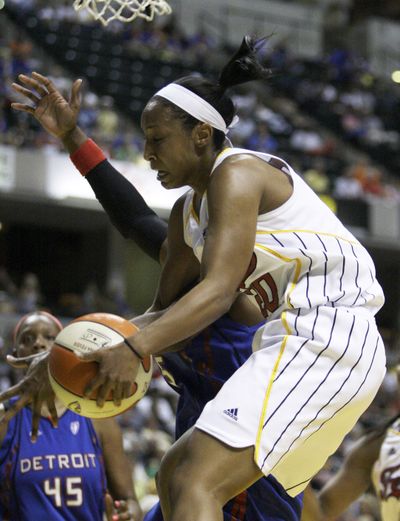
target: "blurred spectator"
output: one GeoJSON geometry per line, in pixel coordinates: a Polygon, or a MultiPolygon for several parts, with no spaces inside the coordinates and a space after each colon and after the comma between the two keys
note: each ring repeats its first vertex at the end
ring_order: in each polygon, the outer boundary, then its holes
{"type": "Polygon", "coordinates": [[[118,116],[114,108],[114,103],[112,98],[108,96],[101,97],[101,105],[97,109],[97,122],[96,135],[102,140],[108,143],[111,143],[113,138],[117,132],[118,128],[119,121],[118,116]]]}
{"type": "Polygon", "coordinates": [[[260,152],[264,152],[268,153],[273,154],[277,151],[278,147],[278,142],[269,132],[267,124],[263,122],[259,122],[255,130],[248,139],[245,144],[245,148],[248,148],[252,150],[257,150],[260,152]]]}
{"type": "Polygon", "coordinates": [[[23,278],[22,282],[18,290],[17,295],[16,301],[17,311],[22,314],[26,314],[39,308],[43,303],[43,297],[41,293],[40,285],[39,280],[36,274],[32,273],[26,273],[23,278]]]}
{"type": "Polygon", "coordinates": [[[376,168],[371,168],[368,172],[366,178],[364,182],[363,190],[365,195],[371,195],[379,197],[385,196],[385,188],[383,182],[383,175],[382,171],[376,168]]]}
{"type": "Polygon", "coordinates": [[[11,297],[15,297],[17,293],[17,287],[11,278],[7,270],[4,266],[0,266],[0,291],[4,291],[5,293],[11,297]]]}
{"type": "Polygon", "coordinates": [[[334,196],[338,198],[349,199],[354,199],[361,198],[363,194],[363,187],[359,179],[355,175],[353,169],[347,168],[343,174],[337,177],[335,181],[334,192],[334,196]]]}
{"type": "Polygon", "coordinates": [[[321,153],[324,147],[324,141],[321,135],[317,130],[312,127],[312,124],[303,118],[298,120],[290,139],[290,143],[293,149],[312,154],[317,154],[321,153]]]}
{"type": "Polygon", "coordinates": [[[330,180],[329,178],[323,169],[323,164],[320,162],[314,164],[313,167],[305,171],[303,175],[304,179],[311,188],[318,194],[326,194],[330,192],[330,180]]]}

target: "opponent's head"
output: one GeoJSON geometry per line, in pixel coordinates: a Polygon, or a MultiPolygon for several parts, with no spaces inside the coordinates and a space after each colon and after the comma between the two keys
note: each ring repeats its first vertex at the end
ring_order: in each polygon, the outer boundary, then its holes
{"type": "Polygon", "coordinates": [[[17,357],[22,357],[48,350],[52,347],[55,338],[61,329],[63,329],[62,325],[56,317],[44,311],[34,311],[23,316],[16,325],[13,334],[13,355],[17,357]]]}
{"type": "Polygon", "coordinates": [[[230,126],[236,123],[235,109],[232,99],[226,92],[230,87],[257,79],[270,77],[271,71],[263,67],[257,59],[256,52],[265,42],[265,38],[255,41],[246,35],[240,48],[223,68],[216,84],[199,75],[186,76],[168,85],[156,93],[147,104],[142,114],[142,127],[146,137],[145,152],[145,159],[149,160],[152,168],[159,171],[159,179],[166,187],[170,188],[187,184],[187,176],[196,171],[198,164],[204,161],[204,156],[217,153],[223,148],[230,126]],[[172,176],[171,171],[174,175],[181,173],[178,179],[172,176]]]}

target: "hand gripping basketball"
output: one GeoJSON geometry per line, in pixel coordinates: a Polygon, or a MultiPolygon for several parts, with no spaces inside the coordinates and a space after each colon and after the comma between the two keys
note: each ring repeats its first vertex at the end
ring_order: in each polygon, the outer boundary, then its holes
{"type": "Polygon", "coordinates": [[[87,362],[96,362],[100,365],[97,374],[91,382],[85,387],[84,394],[85,398],[90,398],[97,390],[97,397],[96,402],[99,407],[103,407],[107,397],[112,393],[115,406],[121,406],[121,400],[129,397],[132,385],[135,381],[141,361],[141,359],[131,351],[124,341],[123,343],[93,352],[79,355],[80,360],[87,362]]]}
{"type": "Polygon", "coordinates": [[[148,356],[141,359],[127,346],[126,339],[132,336],[139,330],[134,324],[118,316],[106,313],[93,313],[75,319],[59,333],[50,352],[49,365],[50,382],[57,396],[68,408],[81,415],[93,418],[109,417],[121,413],[141,399],[147,390],[152,376],[152,358],[148,356]]]}

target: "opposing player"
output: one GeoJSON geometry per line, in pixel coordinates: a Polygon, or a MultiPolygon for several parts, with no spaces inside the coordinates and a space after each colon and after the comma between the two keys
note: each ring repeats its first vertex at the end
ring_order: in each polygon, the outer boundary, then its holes
{"type": "MultiPolygon", "coordinates": [[[[90,420],[74,414],[56,400],[55,405],[59,418],[58,429],[54,428],[50,421],[50,412],[46,406],[42,407],[37,439],[34,443],[31,439],[32,410],[29,406],[23,407],[16,416],[0,426],[0,519],[9,520],[47,519],[58,520],[102,521],[105,512],[109,521],[133,519],[131,512],[135,512],[135,521],[140,520],[140,509],[135,495],[129,463],[123,452],[121,431],[114,420],[90,420]],[[108,486],[113,497],[118,499],[113,508],[112,500],[107,491],[108,486]]],[[[24,316],[17,325],[14,334],[14,352],[17,357],[25,357],[49,350],[62,325],[54,316],[44,312],[37,311],[24,316]]]]}
{"type": "MultiPolygon", "coordinates": [[[[319,492],[313,492],[310,485],[308,489],[306,506],[302,516],[302,521],[327,521],[336,519],[355,501],[373,485],[377,497],[379,501],[382,521],[398,521],[400,517],[400,414],[383,424],[373,429],[358,440],[350,449],[339,472],[330,479],[319,492]]],[[[397,367],[397,374],[399,375],[400,366],[397,367]]]]}
{"type": "MultiPolygon", "coordinates": [[[[366,251],[289,166],[280,158],[227,146],[225,137],[234,115],[233,105],[225,91],[231,86],[266,76],[256,59],[254,43],[247,37],[238,52],[222,71],[217,85],[198,77],[184,78],[157,92],[144,109],[142,123],[146,139],[145,156],[166,188],[188,185],[193,189],[175,204],[169,223],[168,253],[154,307],[166,308],[176,301],[164,315],[129,339],[130,347],[122,345],[95,355],[100,364],[100,373],[86,392],[99,389],[99,405],[110,389],[120,395],[122,387],[134,377],[140,355],[167,352],[168,347],[199,332],[231,307],[239,289],[257,304],[266,321],[258,335],[254,354],[240,367],[203,411],[193,431],[181,438],[179,455],[171,466],[167,458],[161,470],[163,514],[170,521],[187,520],[195,515],[198,520],[222,519],[222,505],[264,475],[274,475],[292,497],[301,492],[372,400],[382,380],[385,370],[384,348],[373,317],[383,302],[382,290],[376,280],[373,263],[366,251]],[[169,468],[169,480],[163,478],[164,468],[169,468]],[[182,293],[190,284],[192,288],[182,297],[182,293]]],[[[47,78],[36,74],[21,80],[33,90],[21,87],[16,88],[33,101],[34,106],[17,104],[13,107],[34,114],[49,131],[55,131],[48,109],[57,94],[47,78]]],[[[68,149],[76,148],[73,159],[83,172],[105,158],[91,141],[83,142],[74,117],[79,87],[78,81],[73,88],[71,118],[60,135],[68,149]]]]}

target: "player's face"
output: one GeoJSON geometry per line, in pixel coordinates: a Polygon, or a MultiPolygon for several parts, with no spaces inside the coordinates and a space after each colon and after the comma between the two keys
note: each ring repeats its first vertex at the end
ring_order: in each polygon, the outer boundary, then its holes
{"type": "Polygon", "coordinates": [[[201,164],[198,153],[196,152],[195,129],[191,130],[185,127],[180,119],[175,117],[170,108],[163,105],[156,100],[150,100],[143,112],[141,123],[145,138],[144,158],[150,162],[151,168],[157,172],[157,178],[165,188],[170,189],[185,186],[190,186],[194,187],[199,184],[201,176],[201,164]]]}
{"type": "Polygon", "coordinates": [[[59,329],[53,321],[47,317],[35,315],[26,319],[18,333],[16,341],[16,357],[22,357],[48,350],[51,348],[58,333],[59,329]]]}

